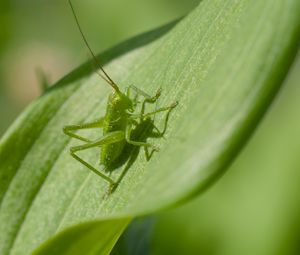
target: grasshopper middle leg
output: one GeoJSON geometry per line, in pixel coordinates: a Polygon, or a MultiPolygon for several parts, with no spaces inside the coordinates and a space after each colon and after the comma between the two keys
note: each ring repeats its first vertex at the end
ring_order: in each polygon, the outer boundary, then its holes
{"type": "Polygon", "coordinates": [[[63,129],[64,133],[69,136],[76,139],[86,142],[91,142],[90,140],[84,137],[74,133],[74,131],[78,130],[87,129],[98,128],[102,128],[103,126],[104,118],[101,118],[99,119],[89,123],[86,123],[82,124],[65,126],[63,129]]]}

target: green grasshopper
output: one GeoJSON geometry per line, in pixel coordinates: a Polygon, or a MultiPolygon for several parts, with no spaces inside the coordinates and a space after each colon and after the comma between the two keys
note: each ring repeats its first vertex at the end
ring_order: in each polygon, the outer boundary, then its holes
{"type": "Polygon", "coordinates": [[[140,123],[144,123],[151,122],[161,138],[166,130],[166,124],[168,120],[170,111],[179,103],[175,102],[166,107],[160,108],[148,113],[145,113],[146,104],[153,104],[157,101],[161,94],[161,89],[159,89],[154,96],[150,96],[143,91],[132,85],[128,87],[125,93],[121,92],[118,85],[114,82],[101,66],[88,43],[81,28],[72,4],[71,0],[69,0],[69,4],[82,37],[95,63],[102,72],[96,71],[97,74],[103,79],[113,88],[113,92],[109,95],[106,110],[105,116],[92,122],[82,124],[65,126],[63,130],[65,134],[71,137],[85,142],[84,144],[70,148],[70,155],[109,183],[112,191],[117,182],[103,172],[109,173],[112,171],[112,167],[119,159],[123,152],[126,143],[131,145],[144,147],[147,156],[149,154],[147,149],[152,147],[153,151],[158,151],[158,148],[151,144],[144,141],[140,141],[132,140],[131,133],[137,128],[140,123]],[[77,155],[76,152],[101,147],[100,164],[104,167],[104,171],[98,170],[93,166],[77,155]],[[97,140],[93,141],[80,135],[76,134],[76,130],[89,129],[95,128],[103,128],[103,136],[97,140]],[[149,118],[159,112],[167,111],[164,130],[160,132],[149,118]],[[138,104],[141,104],[139,114],[134,113],[138,104]],[[138,95],[144,98],[142,102],[138,102],[138,95]],[[131,99],[131,91],[135,91],[135,97],[131,99]]]}

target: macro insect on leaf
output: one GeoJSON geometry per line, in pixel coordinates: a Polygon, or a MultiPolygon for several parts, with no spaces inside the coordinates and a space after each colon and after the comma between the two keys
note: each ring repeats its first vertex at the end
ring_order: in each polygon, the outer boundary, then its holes
{"type": "Polygon", "coordinates": [[[110,184],[110,192],[114,189],[120,180],[115,181],[109,176],[113,169],[113,165],[117,162],[122,154],[126,144],[137,146],[144,147],[147,161],[153,152],[159,150],[155,146],[145,141],[133,140],[132,132],[151,127],[156,131],[155,136],[162,137],[165,133],[170,112],[179,103],[175,102],[168,106],[157,109],[151,112],[145,113],[146,104],[152,104],[156,103],[161,94],[161,89],[158,89],[154,96],[150,96],[140,89],[132,85],[127,88],[125,93],[121,92],[118,86],[105,71],[101,66],[88,43],[81,28],[71,1],[69,0],[70,6],[76,22],[83,39],[95,63],[100,70],[95,72],[112,87],[113,91],[108,98],[105,116],[89,123],[65,126],[63,130],[66,135],[84,142],[83,144],[69,148],[71,156],[77,160],[110,184]],[[100,162],[102,169],[99,170],[76,154],[76,152],[101,147],[100,162]],[[78,130],[94,128],[103,128],[103,136],[96,140],[91,140],[75,133],[78,130]],[[159,112],[166,112],[163,131],[160,131],[154,124],[154,119],[150,118],[159,112]],[[142,101],[138,101],[139,96],[143,98],[142,101]],[[152,148],[152,152],[149,153],[148,148],[152,148]],[[135,113],[137,109],[140,109],[139,113],[135,113]],[[133,91],[135,96],[131,98],[133,91]]]}

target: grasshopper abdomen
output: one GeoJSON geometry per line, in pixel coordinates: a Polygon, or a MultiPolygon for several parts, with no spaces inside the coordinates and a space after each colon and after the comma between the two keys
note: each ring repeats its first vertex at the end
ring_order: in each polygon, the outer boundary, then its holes
{"type": "MultiPolygon", "coordinates": [[[[124,94],[120,92],[114,91],[116,92],[111,93],[108,99],[105,117],[104,118],[103,131],[103,135],[116,131],[121,131],[126,132],[126,128],[128,125],[128,112],[132,107],[132,103],[130,99],[124,94]]],[[[105,170],[109,171],[111,165],[117,161],[123,150],[126,143],[125,139],[115,143],[104,145],[102,147],[100,157],[100,164],[104,166],[105,170]]]]}

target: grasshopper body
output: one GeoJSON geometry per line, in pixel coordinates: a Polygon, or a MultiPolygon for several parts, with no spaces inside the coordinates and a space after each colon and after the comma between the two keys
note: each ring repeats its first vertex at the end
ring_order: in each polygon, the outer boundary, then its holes
{"type": "Polygon", "coordinates": [[[110,183],[112,188],[118,183],[103,172],[112,172],[114,163],[117,163],[123,152],[126,143],[136,146],[140,146],[144,147],[147,159],[148,157],[148,147],[152,148],[152,152],[158,150],[155,146],[145,141],[132,140],[131,132],[135,130],[141,132],[140,129],[147,125],[156,130],[155,137],[162,137],[166,130],[166,126],[169,116],[170,111],[177,105],[177,101],[169,106],[157,109],[152,112],[145,113],[145,108],[146,104],[152,104],[156,102],[161,94],[161,89],[158,89],[155,95],[151,97],[143,91],[132,85],[128,87],[125,93],[121,92],[118,85],[114,82],[101,66],[90,47],[81,29],[71,1],[69,0],[70,5],[80,32],[96,64],[101,72],[96,71],[98,75],[108,83],[114,90],[108,97],[106,112],[104,117],[89,123],[65,126],[63,130],[65,134],[73,138],[83,141],[84,143],[78,146],[74,146],[70,148],[70,155],[89,169],[110,183]],[[100,159],[100,163],[103,167],[102,171],[93,166],[78,155],[77,152],[92,148],[101,148],[100,159]],[[103,137],[93,141],[76,133],[77,130],[86,129],[92,128],[103,128],[103,137]],[[159,112],[163,112],[166,111],[165,124],[162,133],[155,127],[154,122],[150,117],[159,112]],[[136,114],[137,107],[140,103],[140,112],[136,114]],[[132,99],[130,95],[133,90],[135,95],[132,99]],[[143,97],[142,101],[137,100],[139,97],[143,97]]]}
{"type": "MultiPolygon", "coordinates": [[[[132,102],[127,96],[120,92],[115,92],[110,94],[107,105],[106,112],[104,119],[103,130],[103,134],[104,136],[112,132],[117,131],[121,131],[125,133],[128,126],[129,117],[127,111],[133,110],[132,102]]],[[[107,144],[102,146],[100,157],[100,163],[108,169],[118,158],[122,152],[125,145],[125,138],[124,140],[111,144],[107,144]]]]}

